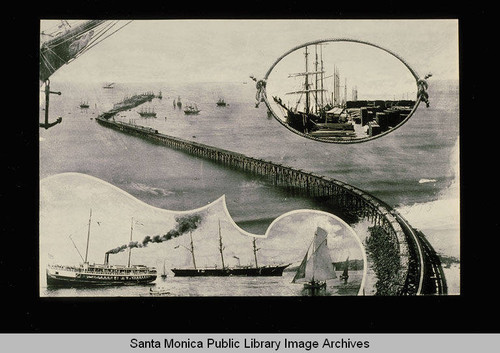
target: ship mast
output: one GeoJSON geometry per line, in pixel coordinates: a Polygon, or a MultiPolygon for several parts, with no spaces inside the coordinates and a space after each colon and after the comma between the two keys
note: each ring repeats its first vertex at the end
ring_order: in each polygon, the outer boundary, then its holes
{"type": "Polygon", "coordinates": [[[89,218],[88,231],[87,241],[86,248],[85,259],[84,263],[87,263],[88,255],[89,240],[90,236],[90,229],[91,223],[92,209],[90,209],[90,214],[89,218]]]}
{"type": "Polygon", "coordinates": [[[315,45],[315,86],[315,94],[314,92],[315,98],[315,112],[317,115],[318,111],[318,99],[317,95],[318,83],[318,58],[317,45],[315,45]]]}
{"type": "Polygon", "coordinates": [[[323,84],[324,78],[324,70],[323,61],[322,50],[322,46],[320,43],[320,51],[321,69],[320,80],[321,86],[320,88],[321,90],[320,102],[322,110],[324,106],[324,98],[323,100],[324,94],[324,88],[323,84]]]}
{"type": "Polygon", "coordinates": [[[255,265],[257,269],[258,268],[257,257],[257,251],[261,249],[257,249],[256,244],[256,238],[253,238],[253,249],[255,261],[255,265]]]}
{"type": "Polygon", "coordinates": [[[222,269],[226,268],[225,267],[223,253],[223,246],[221,234],[220,221],[219,219],[219,250],[221,255],[222,269]]]}
{"type": "MultiPolygon", "coordinates": [[[[127,267],[130,267],[131,257],[131,248],[129,243],[128,252],[128,263],[127,267]]],[[[130,238],[130,242],[132,242],[133,226],[133,218],[132,216],[131,223],[131,227],[130,238]]]]}
{"type": "MultiPolygon", "coordinates": [[[[309,112],[309,104],[310,106],[309,97],[309,89],[308,76],[306,73],[305,78],[305,86],[306,94],[305,113],[308,114],[309,112]]],[[[306,45],[305,50],[305,71],[307,74],[308,70],[308,48],[306,45]]]]}
{"type": "Polygon", "coordinates": [[[75,248],[79,255],[82,260],[83,262],[84,260],[75,243],[73,240],[71,234],[69,237],[75,248]]]}
{"type": "Polygon", "coordinates": [[[190,232],[190,244],[191,248],[190,251],[192,255],[192,257],[194,269],[196,269],[196,265],[194,253],[194,247],[192,235],[192,232],[190,232]]]}

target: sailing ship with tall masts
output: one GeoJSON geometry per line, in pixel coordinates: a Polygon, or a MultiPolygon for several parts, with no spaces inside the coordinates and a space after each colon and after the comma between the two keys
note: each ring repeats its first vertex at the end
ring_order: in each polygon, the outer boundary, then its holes
{"type": "MultiPolygon", "coordinates": [[[[157,270],[153,267],[148,267],[144,265],[131,265],[131,247],[128,248],[128,262],[127,266],[119,265],[109,265],[109,258],[110,252],[105,253],[104,264],[90,264],[88,261],[88,252],[89,246],[92,215],[92,210],[90,210],[85,258],[82,257],[80,252],[71,238],[70,238],[74,245],[83,262],[78,266],[69,266],[53,264],[49,264],[46,269],[47,286],[66,286],[77,287],[100,286],[105,285],[109,286],[124,285],[133,285],[146,284],[154,281],[157,277],[157,270]]],[[[133,218],[132,220],[130,240],[132,242],[133,224],[133,218]]]]}
{"type": "Polygon", "coordinates": [[[143,108],[137,112],[142,117],[148,118],[149,117],[156,117],[157,113],[156,113],[154,108],[143,108]]]}
{"type": "Polygon", "coordinates": [[[326,289],[327,284],[326,281],[337,277],[335,272],[327,242],[328,233],[322,227],[317,227],[313,240],[308,249],[302,261],[297,270],[292,282],[304,282],[304,289],[314,291],[326,289]]]}
{"type": "Polygon", "coordinates": [[[187,104],[184,109],[184,113],[187,115],[195,115],[199,114],[200,110],[197,106],[196,104],[187,104]]]}
{"type": "Polygon", "coordinates": [[[218,239],[219,243],[219,250],[222,268],[212,267],[214,268],[197,268],[195,259],[193,238],[192,237],[192,233],[190,233],[190,248],[185,247],[189,252],[190,250],[192,256],[193,268],[182,268],[184,269],[177,268],[171,269],[175,276],[183,277],[206,276],[282,276],[283,270],[291,264],[275,265],[259,266],[257,262],[257,251],[259,250],[256,245],[256,239],[253,237],[253,250],[255,262],[255,266],[245,266],[229,267],[225,265],[223,249],[224,249],[220,225],[219,221],[219,235],[218,239]]]}
{"type": "MultiPolygon", "coordinates": [[[[273,96],[273,100],[284,110],[287,125],[293,129],[305,134],[319,137],[354,136],[354,127],[351,121],[340,121],[335,118],[334,114],[328,114],[335,106],[340,107],[340,102],[334,99],[333,93],[331,102],[328,101],[327,89],[325,87],[325,72],[321,44],[315,44],[315,55],[314,68],[310,72],[309,63],[309,47],[305,46],[305,71],[303,72],[289,74],[288,78],[297,77],[303,77],[304,80],[302,89],[285,93],[288,94],[300,95],[295,107],[287,106],[280,97],[273,96]]],[[[335,69],[334,79],[334,83],[337,83],[338,75],[337,69],[335,69]]],[[[338,83],[334,87],[338,89],[338,83]]]]}

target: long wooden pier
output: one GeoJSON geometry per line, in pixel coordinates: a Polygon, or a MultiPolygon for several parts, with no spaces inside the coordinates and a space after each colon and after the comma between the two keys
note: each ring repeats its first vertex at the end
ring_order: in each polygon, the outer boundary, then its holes
{"type": "Polygon", "coordinates": [[[447,294],[447,288],[439,258],[422,233],[413,228],[397,211],[379,199],[353,186],[339,180],[268,161],[191,141],[159,133],[156,129],[118,121],[112,121],[101,116],[96,119],[101,125],[162,144],[195,156],[208,159],[228,167],[268,178],[276,186],[300,191],[312,197],[326,197],[347,212],[358,217],[366,219],[389,234],[393,245],[399,254],[400,262],[400,272],[397,279],[398,285],[396,292],[400,295],[422,295],[447,294]]]}

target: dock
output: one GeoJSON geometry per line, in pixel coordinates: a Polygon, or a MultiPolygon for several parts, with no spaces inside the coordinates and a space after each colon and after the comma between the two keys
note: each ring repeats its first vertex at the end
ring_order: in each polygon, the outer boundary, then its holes
{"type": "Polygon", "coordinates": [[[121,102],[114,104],[112,109],[99,115],[98,118],[107,119],[111,118],[119,112],[134,108],[148,101],[150,101],[155,97],[154,93],[150,92],[135,95],[126,98],[121,102]]]}

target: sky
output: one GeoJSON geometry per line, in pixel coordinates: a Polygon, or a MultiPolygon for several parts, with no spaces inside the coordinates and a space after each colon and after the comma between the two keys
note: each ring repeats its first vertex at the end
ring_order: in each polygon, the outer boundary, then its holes
{"type": "MultiPolygon", "coordinates": [[[[458,79],[458,51],[459,41],[457,20],[135,20],[69,64],[62,67],[52,76],[50,80],[101,82],[105,81],[124,82],[227,82],[248,81],[251,74],[261,79],[277,58],[292,48],[310,41],[333,38],[351,38],[370,42],[391,50],[403,58],[422,76],[431,71],[435,79],[458,79]]],[[[42,20],[41,29],[53,24],[42,20]]]]}

